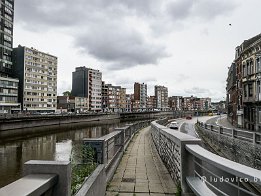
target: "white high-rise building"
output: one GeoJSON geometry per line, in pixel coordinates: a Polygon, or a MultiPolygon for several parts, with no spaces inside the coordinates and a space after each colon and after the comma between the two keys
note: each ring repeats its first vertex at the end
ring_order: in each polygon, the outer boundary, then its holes
{"type": "Polygon", "coordinates": [[[19,101],[21,104],[21,108],[23,111],[38,112],[55,112],[57,105],[57,57],[37,50],[37,49],[25,47],[20,45],[16,48],[14,48],[14,63],[15,71],[18,75],[20,83],[19,84],[19,91],[18,93],[19,101]]]}

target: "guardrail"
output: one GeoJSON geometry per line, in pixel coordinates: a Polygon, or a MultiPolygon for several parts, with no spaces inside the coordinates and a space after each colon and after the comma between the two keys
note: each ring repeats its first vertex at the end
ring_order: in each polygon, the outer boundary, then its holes
{"type": "Polygon", "coordinates": [[[197,195],[259,195],[260,193],[248,189],[245,185],[250,182],[257,186],[261,185],[261,171],[234,162],[214,154],[206,150],[200,146],[201,140],[177,131],[174,131],[158,123],[158,121],[151,122],[152,132],[152,137],[159,154],[166,166],[170,174],[176,183],[181,183],[182,193],[189,193],[193,192],[197,195]]]}
{"type": "Polygon", "coordinates": [[[228,136],[233,138],[237,138],[238,139],[256,144],[261,144],[261,133],[254,132],[243,130],[228,128],[226,127],[209,124],[206,124],[202,122],[198,122],[198,125],[202,128],[206,129],[219,134],[228,136]]]}

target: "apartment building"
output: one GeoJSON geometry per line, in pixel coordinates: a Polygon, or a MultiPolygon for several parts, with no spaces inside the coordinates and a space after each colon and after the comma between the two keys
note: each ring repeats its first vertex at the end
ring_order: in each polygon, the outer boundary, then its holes
{"type": "MultiPolygon", "coordinates": [[[[235,121],[235,125],[250,130],[257,131],[261,132],[261,67],[260,63],[261,57],[261,33],[249,39],[244,41],[241,45],[236,47],[236,50],[234,64],[236,65],[231,64],[236,67],[235,76],[234,88],[230,89],[231,85],[229,81],[227,84],[227,93],[228,101],[232,101],[228,108],[228,117],[232,122],[235,121]],[[229,100],[229,96],[234,93],[235,100],[229,100]],[[232,103],[235,107],[230,107],[232,103]]],[[[231,79],[231,71],[232,67],[231,65],[228,75],[228,81],[231,79]]]]}
{"type": "Polygon", "coordinates": [[[1,18],[0,29],[1,27],[0,52],[0,113],[11,113],[15,111],[20,111],[20,105],[18,102],[18,85],[19,81],[15,74],[13,62],[12,58],[13,46],[13,30],[14,8],[14,0],[6,0],[0,2],[1,12],[0,11],[1,18]]]}
{"type": "Polygon", "coordinates": [[[125,111],[128,112],[132,112],[132,98],[131,100],[132,96],[131,94],[126,94],[126,107],[125,111]]]}
{"type": "Polygon", "coordinates": [[[152,110],[156,109],[156,97],[154,96],[148,96],[147,101],[147,109],[151,111],[154,111],[152,110]]]}
{"type": "Polygon", "coordinates": [[[169,104],[169,108],[172,110],[182,110],[182,101],[183,97],[181,96],[173,96],[168,98],[169,102],[168,100],[169,104]]]}
{"type": "Polygon", "coordinates": [[[156,85],[155,88],[156,105],[156,108],[162,110],[166,110],[168,107],[168,88],[163,86],[156,85]]]}
{"type": "Polygon", "coordinates": [[[44,52],[39,51],[37,49],[19,45],[16,49],[15,47],[13,52],[14,64],[14,69],[20,81],[19,86],[19,90],[18,97],[21,104],[21,110],[35,113],[33,112],[55,112],[57,107],[57,57],[44,52]]]}
{"type": "Polygon", "coordinates": [[[101,111],[102,109],[102,74],[99,70],[95,70],[90,68],[86,68],[85,66],[81,67],[76,67],[75,72],[72,73],[72,96],[79,97],[88,97],[89,101],[89,109],[92,111],[101,111]]]}
{"type": "Polygon", "coordinates": [[[65,96],[57,96],[57,110],[61,112],[68,112],[83,113],[88,111],[89,109],[89,101],[87,97],[83,97],[65,96]]]}
{"type": "Polygon", "coordinates": [[[103,111],[118,112],[125,112],[126,110],[126,88],[122,88],[121,86],[114,86],[111,84],[106,84],[103,82],[102,96],[103,104],[103,111]]]}
{"type": "Polygon", "coordinates": [[[126,92],[126,88],[121,88],[120,90],[120,94],[119,107],[121,112],[126,112],[127,111],[127,107],[126,92]]]}
{"type": "Polygon", "coordinates": [[[137,105],[137,109],[144,110],[146,109],[147,103],[146,104],[147,100],[147,84],[143,83],[142,83],[135,82],[134,85],[134,100],[136,104],[140,103],[139,104],[139,106],[137,105]]]}

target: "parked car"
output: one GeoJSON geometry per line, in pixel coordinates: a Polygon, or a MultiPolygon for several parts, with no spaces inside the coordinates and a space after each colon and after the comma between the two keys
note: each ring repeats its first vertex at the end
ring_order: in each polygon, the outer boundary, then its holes
{"type": "Polygon", "coordinates": [[[186,116],[187,121],[188,120],[191,120],[192,118],[192,116],[190,115],[188,116],[186,116]]]}
{"type": "Polygon", "coordinates": [[[174,121],[175,122],[171,122],[169,125],[169,128],[172,129],[178,129],[179,128],[178,123],[174,121]]]}

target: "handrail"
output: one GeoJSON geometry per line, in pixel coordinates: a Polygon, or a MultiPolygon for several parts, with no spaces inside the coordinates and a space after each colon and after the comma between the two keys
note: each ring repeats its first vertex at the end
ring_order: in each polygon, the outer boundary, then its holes
{"type": "Polygon", "coordinates": [[[186,146],[186,150],[194,156],[200,159],[201,160],[206,162],[222,170],[234,175],[238,177],[247,179],[251,182],[254,182],[260,185],[261,185],[261,171],[232,161],[214,154],[198,145],[194,145],[188,144],[186,146]]]}
{"type": "Polygon", "coordinates": [[[58,176],[54,174],[30,174],[0,189],[0,195],[14,195],[18,196],[33,195],[41,195],[45,193],[49,190],[56,184],[58,180],[58,176]]]}
{"type": "Polygon", "coordinates": [[[230,137],[239,139],[245,141],[250,142],[254,144],[261,144],[261,133],[253,132],[245,130],[241,130],[232,128],[230,128],[223,126],[209,124],[201,122],[197,122],[200,127],[213,132],[217,133],[221,135],[225,135],[230,137]]]}
{"type": "MultiPolygon", "coordinates": [[[[182,193],[189,193],[194,190],[196,195],[200,192],[199,188],[204,189],[203,192],[212,192],[217,195],[242,195],[240,194],[256,195],[256,193],[250,191],[242,185],[250,182],[257,186],[261,186],[261,171],[229,160],[212,153],[200,146],[200,140],[194,137],[175,131],[169,129],[157,123],[157,121],[153,121],[151,124],[152,132],[152,137],[157,150],[162,160],[165,164],[171,176],[175,181],[176,183],[181,182],[182,193]],[[191,137],[187,139],[183,139],[186,137],[191,137]],[[200,186],[198,187],[192,187],[194,186],[200,186]],[[216,181],[220,180],[220,182],[216,181]]],[[[227,130],[226,135],[231,135],[235,138],[235,133],[233,129],[231,130],[227,130]]],[[[204,123],[204,128],[209,127],[213,132],[213,126],[204,123]]],[[[222,129],[217,131],[223,133],[222,129]]]]}

